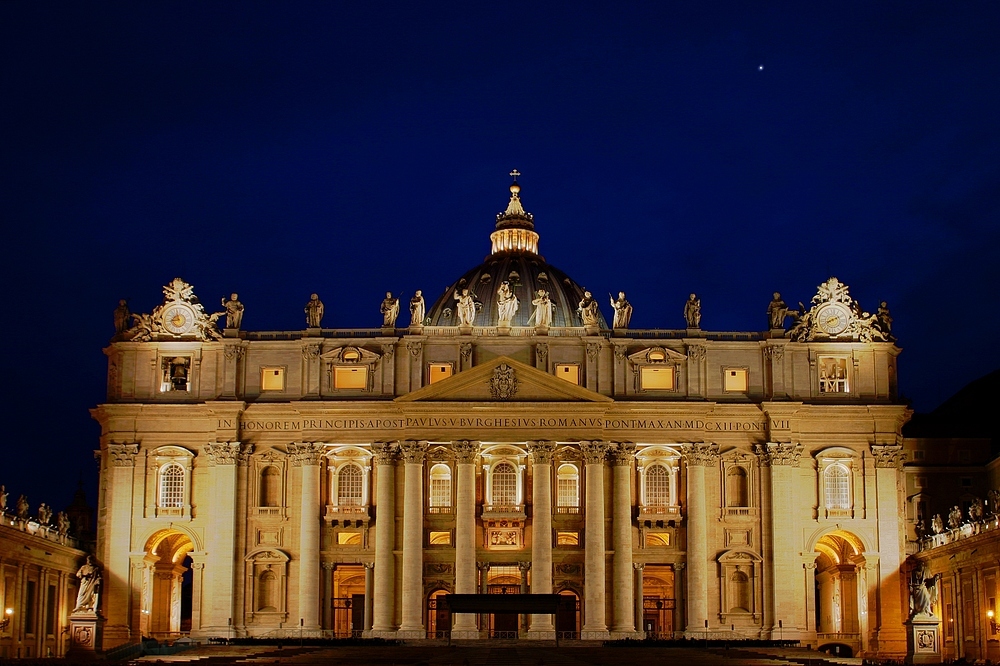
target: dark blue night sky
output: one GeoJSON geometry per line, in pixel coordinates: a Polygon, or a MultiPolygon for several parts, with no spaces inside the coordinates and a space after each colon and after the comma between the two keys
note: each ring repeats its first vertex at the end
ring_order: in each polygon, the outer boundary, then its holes
{"type": "Polygon", "coordinates": [[[900,388],[918,411],[930,410],[971,380],[1000,367],[997,261],[1000,225],[1000,4],[993,2],[651,3],[625,8],[608,3],[51,3],[23,0],[0,3],[0,214],[3,218],[5,306],[4,463],[0,479],[12,493],[64,507],[81,475],[95,504],[97,429],[86,411],[104,398],[106,363],[101,350],[113,333],[112,310],[125,297],[134,311],[148,312],[161,301],[161,285],[181,275],[209,307],[238,290],[249,330],[302,329],[302,306],[314,290],[327,302],[326,327],[376,327],[383,293],[423,289],[430,301],[487,254],[496,212],[506,207],[510,169],[521,170],[522,202],[534,216],[546,259],[598,294],[625,289],[635,308],[633,328],[682,328],[686,294],[699,293],[708,330],[762,330],[772,290],[807,304],[819,283],[835,274],[867,310],[887,299],[901,348],[900,388]]]}

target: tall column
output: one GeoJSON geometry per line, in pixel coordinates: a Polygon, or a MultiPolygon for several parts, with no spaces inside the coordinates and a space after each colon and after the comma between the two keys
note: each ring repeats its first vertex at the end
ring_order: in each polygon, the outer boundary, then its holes
{"type": "Polygon", "coordinates": [[[374,603],[372,629],[372,636],[385,637],[394,633],[395,571],[395,557],[393,552],[395,544],[395,461],[399,445],[381,442],[372,444],[376,466],[376,483],[377,489],[375,521],[374,603]]]}
{"type": "Polygon", "coordinates": [[[693,443],[686,450],[688,491],[687,522],[688,611],[686,634],[690,637],[704,636],[705,627],[709,618],[708,605],[708,579],[709,575],[708,534],[708,512],[706,492],[706,467],[717,465],[719,456],[717,443],[693,443]]]}
{"type": "Polygon", "coordinates": [[[902,654],[906,648],[906,636],[903,625],[906,615],[899,594],[892,593],[900,588],[899,569],[905,556],[903,542],[900,532],[892,527],[899,519],[901,508],[899,504],[899,491],[904,455],[901,445],[872,445],[871,449],[875,464],[877,515],[879,543],[879,612],[878,623],[881,628],[878,633],[878,642],[874,649],[883,654],[902,654]]]}
{"type": "Polygon", "coordinates": [[[635,600],[634,607],[635,626],[640,633],[644,634],[644,613],[643,609],[644,581],[643,579],[645,563],[633,563],[634,573],[634,584],[633,582],[635,600]]]}
{"type": "MultiPolygon", "coordinates": [[[[533,459],[532,474],[532,548],[531,553],[533,568],[531,587],[531,594],[552,594],[552,492],[551,488],[552,456],[556,446],[555,442],[547,441],[528,442],[528,447],[533,459]]],[[[550,614],[536,614],[531,616],[530,629],[533,638],[554,638],[555,628],[550,614]],[[535,635],[543,631],[545,635],[535,635]]]]}
{"type": "Polygon", "coordinates": [[[235,571],[235,548],[237,477],[237,459],[248,455],[249,446],[245,452],[240,442],[208,443],[205,448],[211,467],[211,491],[213,496],[210,508],[212,529],[206,531],[206,562],[201,632],[218,635],[227,633],[234,615],[233,602],[235,571]]]}
{"type": "Polygon", "coordinates": [[[613,620],[612,633],[621,634],[620,638],[633,637],[636,630],[635,619],[635,601],[633,592],[632,537],[631,466],[635,457],[635,445],[631,443],[617,443],[610,452],[613,469],[613,505],[612,509],[613,531],[613,620]]]}
{"type": "Polygon", "coordinates": [[[769,443],[758,449],[762,464],[769,473],[770,494],[767,498],[771,513],[770,528],[771,539],[767,549],[771,559],[770,590],[765,589],[765,594],[770,593],[773,616],[764,620],[770,623],[771,638],[777,635],[785,639],[799,639],[799,631],[804,631],[806,594],[800,587],[803,583],[801,559],[797,553],[800,549],[794,546],[800,541],[796,538],[797,520],[792,510],[782,511],[781,507],[797,507],[797,484],[794,474],[802,454],[802,445],[787,443],[769,443]]]}
{"type": "Polygon", "coordinates": [[[586,504],[585,509],[585,578],[584,603],[585,619],[580,638],[587,640],[596,640],[608,638],[606,619],[606,559],[604,481],[604,459],[609,446],[603,441],[582,441],[579,445],[585,461],[586,504]]]}
{"type": "Polygon", "coordinates": [[[301,469],[299,552],[299,587],[298,604],[300,624],[304,630],[320,630],[319,615],[320,566],[319,465],[323,447],[314,443],[290,444],[290,452],[294,456],[292,465],[301,469]]]}
{"type": "Polygon", "coordinates": [[[426,441],[405,441],[400,446],[405,463],[404,475],[403,546],[402,579],[402,604],[401,623],[397,635],[402,638],[425,638],[423,618],[422,589],[422,549],[423,503],[422,499],[423,461],[428,445],[426,441]]]}
{"type": "MultiPolygon", "coordinates": [[[[475,494],[475,463],[480,447],[479,442],[457,441],[452,444],[456,456],[457,476],[455,519],[455,593],[460,594],[476,594],[475,494]]],[[[454,615],[453,626],[453,637],[466,639],[479,637],[474,614],[462,613],[454,615]]]]}

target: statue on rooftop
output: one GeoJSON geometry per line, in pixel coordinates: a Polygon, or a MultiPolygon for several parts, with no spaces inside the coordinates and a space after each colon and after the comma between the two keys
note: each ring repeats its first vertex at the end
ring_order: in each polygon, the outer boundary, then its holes
{"type": "Polygon", "coordinates": [[[467,288],[462,288],[460,294],[457,289],[453,297],[458,302],[456,308],[460,326],[473,326],[476,312],[475,300],[467,288]]]}
{"type": "Polygon", "coordinates": [[[633,309],[626,297],[624,291],[620,291],[617,300],[609,295],[611,304],[615,312],[613,320],[613,329],[627,329],[629,325],[633,309]]]}
{"type": "Polygon", "coordinates": [[[93,557],[88,555],[84,564],[78,571],[76,575],[80,580],[80,584],[73,614],[80,613],[96,613],[101,583],[101,570],[94,562],[93,557]]]}
{"type": "Polygon", "coordinates": [[[421,290],[416,290],[415,294],[410,300],[409,306],[411,317],[410,326],[419,326],[423,325],[425,314],[425,302],[421,290]]]}
{"type": "Polygon", "coordinates": [[[955,529],[961,526],[962,522],[963,522],[961,509],[957,505],[952,507],[949,512],[947,525],[949,529],[955,529]]]}
{"type": "Polygon", "coordinates": [[[0,512],[5,513],[7,509],[9,493],[6,490],[4,485],[0,485],[0,512]]]}
{"type": "Polygon", "coordinates": [[[976,497],[971,502],[969,509],[969,517],[972,522],[980,522],[984,516],[984,507],[983,502],[980,498],[976,497]]]}
{"type": "Polygon", "coordinates": [[[536,291],[536,297],[531,301],[535,308],[531,316],[528,321],[528,326],[534,322],[534,326],[541,328],[546,328],[551,326],[553,317],[553,306],[549,295],[546,290],[540,289],[536,291]]]}
{"type": "Polygon", "coordinates": [[[696,294],[692,293],[686,302],[684,308],[684,315],[686,322],[688,328],[693,329],[700,328],[701,314],[701,300],[697,298],[696,294]]]}
{"type": "Polygon", "coordinates": [[[226,324],[226,329],[240,329],[245,306],[238,300],[238,293],[232,293],[229,300],[221,299],[221,303],[225,310],[226,324]]]}
{"type": "Polygon", "coordinates": [[[773,292],[773,298],[767,308],[767,313],[770,329],[784,329],[784,321],[788,315],[788,308],[787,304],[781,297],[780,292],[773,292]]]}
{"type": "Polygon", "coordinates": [[[513,292],[510,285],[509,281],[504,280],[500,285],[497,291],[498,315],[498,321],[500,326],[509,326],[515,315],[519,307],[519,300],[513,292]]]}
{"type": "Polygon", "coordinates": [[[29,516],[30,507],[25,495],[21,493],[16,505],[16,513],[18,518],[22,520],[27,520],[29,516]]]}
{"type": "Polygon", "coordinates": [[[399,311],[399,299],[392,296],[392,292],[386,292],[386,297],[384,298],[380,307],[380,311],[383,316],[383,328],[394,328],[399,311]]]}
{"type": "Polygon", "coordinates": [[[51,509],[45,502],[40,504],[37,517],[39,522],[43,525],[50,525],[53,513],[51,509]]]}
{"type": "Polygon", "coordinates": [[[941,534],[944,530],[944,526],[943,521],[940,514],[935,514],[932,519],[931,524],[931,530],[933,534],[941,534]]]}
{"type": "Polygon", "coordinates": [[[593,297],[590,291],[585,290],[584,295],[578,305],[577,311],[585,326],[599,326],[599,307],[597,301],[593,297]]]}
{"type": "MultiPolygon", "coordinates": [[[[987,494],[987,506],[991,514],[996,514],[1000,513],[1000,491],[992,488],[987,494]]],[[[0,486],[0,490],[1,492],[4,486],[0,486]]]]}
{"type": "Polygon", "coordinates": [[[114,324],[116,334],[122,334],[129,330],[131,326],[131,313],[126,299],[120,299],[118,305],[114,311],[114,324]]]}
{"type": "Polygon", "coordinates": [[[60,535],[67,535],[70,529],[70,519],[65,511],[60,511],[57,515],[57,530],[60,535]]]}
{"type": "Polygon", "coordinates": [[[320,328],[324,312],[324,305],[316,293],[312,293],[303,311],[306,313],[307,325],[310,328],[320,328]]]}
{"type": "Polygon", "coordinates": [[[881,332],[886,340],[891,341],[895,340],[891,333],[893,319],[886,301],[881,301],[879,306],[875,314],[875,325],[881,332]]]}

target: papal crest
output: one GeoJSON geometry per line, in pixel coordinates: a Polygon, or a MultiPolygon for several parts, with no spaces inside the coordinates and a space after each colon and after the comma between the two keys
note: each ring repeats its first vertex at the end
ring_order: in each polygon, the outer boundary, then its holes
{"type": "Polygon", "coordinates": [[[509,400],[514,396],[518,388],[518,383],[515,373],[514,368],[504,362],[495,368],[492,378],[489,383],[492,397],[499,400],[509,400]]]}

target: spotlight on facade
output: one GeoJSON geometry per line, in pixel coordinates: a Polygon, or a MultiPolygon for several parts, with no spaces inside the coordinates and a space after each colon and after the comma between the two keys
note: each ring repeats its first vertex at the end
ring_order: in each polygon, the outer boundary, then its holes
{"type": "Polygon", "coordinates": [[[990,627],[990,629],[992,634],[996,634],[998,631],[998,625],[996,620],[994,611],[991,609],[986,612],[990,627]]]}
{"type": "Polygon", "coordinates": [[[5,608],[5,615],[1,621],[0,619],[0,631],[6,630],[10,624],[11,618],[14,612],[13,608],[5,608]]]}

